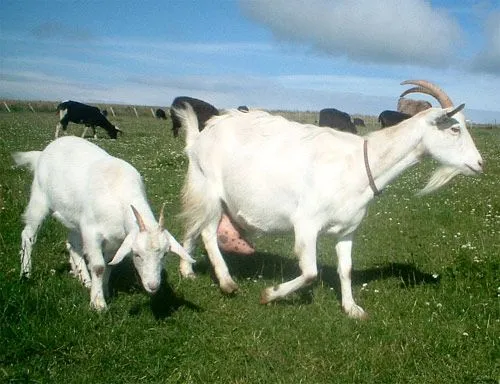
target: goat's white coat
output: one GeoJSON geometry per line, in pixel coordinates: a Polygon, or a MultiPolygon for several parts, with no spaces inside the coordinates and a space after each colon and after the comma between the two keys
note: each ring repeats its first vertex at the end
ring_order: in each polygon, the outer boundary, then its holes
{"type": "MultiPolygon", "coordinates": [[[[284,296],[313,281],[317,277],[316,254],[316,241],[319,233],[326,232],[339,238],[336,247],[342,295],[342,306],[349,316],[359,318],[365,315],[363,309],[354,302],[351,289],[351,254],[353,233],[360,223],[373,196],[369,183],[363,157],[363,138],[349,133],[294,122],[259,111],[242,112],[230,111],[225,115],[213,117],[202,132],[198,131],[196,118],[188,104],[185,110],[177,110],[187,130],[186,151],[189,158],[188,174],[184,190],[184,214],[187,224],[184,245],[189,253],[200,233],[223,292],[232,292],[238,288],[229,273],[216,241],[217,224],[223,211],[228,213],[236,224],[245,230],[265,232],[295,231],[295,252],[298,256],[302,275],[288,282],[264,290],[260,301],[265,303],[284,296]]],[[[438,169],[426,192],[436,189],[458,173],[469,175],[482,172],[482,160],[466,128],[463,114],[459,111],[451,118],[446,115],[451,109],[434,108],[422,112],[396,126],[372,133],[367,138],[369,163],[377,187],[381,189],[407,168],[416,163],[427,153],[446,166],[438,169]]],[[[181,273],[185,276],[193,275],[192,267],[181,260],[181,273]]]]}
{"type": "Polygon", "coordinates": [[[67,245],[73,272],[91,291],[91,306],[99,310],[106,308],[105,296],[107,292],[110,269],[105,263],[116,264],[130,253],[134,254],[133,260],[144,287],[151,294],[160,288],[164,254],[169,250],[176,253],[187,262],[194,262],[171,234],[156,221],[148,203],[141,177],[136,169],[123,160],[113,157],[97,146],[81,138],[69,136],[52,141],[43,151],[19,152],[13,155],[16,165],[28,165],[34,172],[30,200],[23,216],[26,225],[22,233],[21,266],[21,275],[29,276],[31,272],[31,253],[39,226],[49,212],[70,230],[67,245]],[[142,219],[146,228],[141,231],[137,223],[142,219]],[[138,211],[138,217],[134,214],[132,206],[138,211]],[[88,262],[88,271],[84,258],[84,254],[88,262]]]}

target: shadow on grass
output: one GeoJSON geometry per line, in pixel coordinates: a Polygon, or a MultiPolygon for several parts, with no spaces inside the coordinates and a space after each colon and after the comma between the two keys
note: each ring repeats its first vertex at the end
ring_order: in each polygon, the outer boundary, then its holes
{"type": "MultiPolygon", "coordinates": [[[[253,256],[245,256],[225,253],[224,258],[234,279],[262,278],[270,280],[289,281],[300,275],[300,271],[297,260],[273,254],[256,252],[253,256]]],[[[352,270],[352,282],[353,286],[374,281],[395,278],[399,279],[401,288],[409,289],[419,285],[433,284],[440,284],[440,277],[435,277],[431,274],[419,270],[414,264],[406,263],[391,263],[362,270],[352,270]]],[[[337,298],[341,300],[340,280],[335,266],[318,264],[318,279],[335,290],[337,298]]],[[[207,257],[197,262],[194,267],[196,273],[211,275],[214,282],[218,283],[207,257]]],[[[299,294],[301,302],[307,303],[311,301],[312,297],[309,290],[302,290],[299,294]]]]}
{"type": "MultiPolygon", "coordinates": [[[[195,311],[202,311],[202,308],[186,300],[176,293],[168,282],[165,271],[163,269],[160,289],[154,295],[150,295],[149,309],[152,311],[153,315],[156,319],[164,319],[169,317],[179,309],[185,307],[195,311]]],[[[126,259],[115,267],[112,272],[110,278],[110,293],[111,297],[116,296],[119,292],[130,293],[142,292],[147,295],[141,283],[137,272],[131,259],[126,259]]],[[[144,309],[143,305],[138,304],[132,306],[128,312],[132,315],[138,315],[144,309]]]]}

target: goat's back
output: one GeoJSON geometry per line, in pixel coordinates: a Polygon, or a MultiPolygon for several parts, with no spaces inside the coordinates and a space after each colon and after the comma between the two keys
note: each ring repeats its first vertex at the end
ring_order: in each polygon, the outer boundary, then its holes
{"type": "Polygon", "coordinates": [[[79,217],[86,211],[98,216],[102,212],[109,212],[115,203],[117,209],[121,209],[119,203],[122,198],[136,190],[143,190],[140,174],[128,163],[112,156],[96,145],[86,140],[72,136],[67,136],[58,139],[49,144],[41,153],[35,172],[35,182],[48,199],[50,208],[66,219],[79,217]]]}

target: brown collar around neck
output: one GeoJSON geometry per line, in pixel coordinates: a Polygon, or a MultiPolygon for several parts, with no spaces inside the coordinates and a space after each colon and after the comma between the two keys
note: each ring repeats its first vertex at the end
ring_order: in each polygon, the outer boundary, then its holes
{"type": "Polygon", "coordinates": [[[373,176],[372,175],[369,164],[368,157],[367,148],[368,142],[365,138],[363,148],[364,157],[364,161],[365,167],[369,182],[369,184],[374,194],[374,196],[377,196],[381,194],[381,191],[376,187],[373,176]]]}

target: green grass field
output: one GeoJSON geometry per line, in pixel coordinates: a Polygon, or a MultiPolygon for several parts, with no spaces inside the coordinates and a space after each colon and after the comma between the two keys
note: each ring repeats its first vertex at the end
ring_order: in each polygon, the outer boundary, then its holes
{"type": "MultiPolygon", "coordinates": [[[[349,320],[341,310],[333,239],[322,237],[318,244],[319,280],[309,288],[265,307],[259,304],[260,290],[298,275],[291,236],[256,238],[257,255],[226,258],[230,269],[241,290],[231,298],[220,294],[201,244],[194,253],[198,278],[192,281],[179,278],[177,257],[172,256],[166,261],[164,285],[158,295],[150,298],[141,288],[133,268],[125,261],[112,277],[113,292],[107,312],[99,314],[89,310],[89,293],[70,273],[65,247],[66,229],[49,217],[41,228],[33,254],[33,278],[27,282],[19,279],[19,254],[22,213],[28,201],[32,175],[28,170],[14,168],[10,152],[43,149],[53,138],[57,117],[53,112],[0,111],[0,382],[13,383],[329,383],[500,383],[500,128],[471,130],[485,163],[485,174],[477,178],[456,177],[448,186],[427,197],[414,197],[430,175],[433,163],[428,160],[407,172],[374,201],[355,238],[353,253],[353,291],[358,303],[369,313],[368,321],[349,320]]],[[[127,133],[116,141],[103,138],[94,141],[115,156],[126,159],[140,171],[145,180],[148,196],[155,214],[166,201],[166,226],[178,239],[182,239],[179,195],[187,165],[182,139],[173,140],[168,122],[153,119],[149,113],[139,115],[121,114],[112,119],[127,133]]],[[[80,135],[84,127],[70,124],[68,134],[80,135]]],[[[377,128],[371,123],[363,132],[377,128]]]]}

